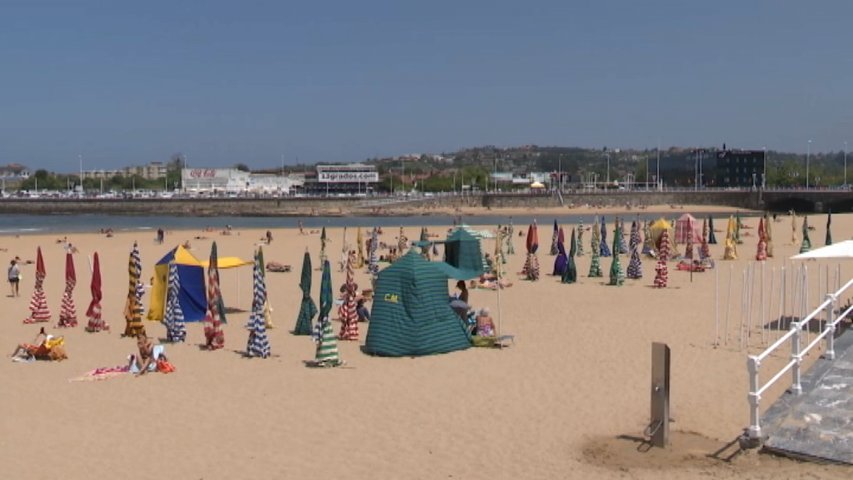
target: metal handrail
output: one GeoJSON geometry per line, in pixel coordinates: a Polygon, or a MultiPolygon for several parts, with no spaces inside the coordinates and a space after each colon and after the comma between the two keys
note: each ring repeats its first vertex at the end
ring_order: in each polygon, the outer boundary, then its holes
{"type": "Polygon", "coordinates": [[[761,395],[779,380],[790,370],[792,374],[791,392],[798,395],[802,392],[800,367],[804,356],[822,340],[826,338],[826,350],[823,356],[829,360],[835,359],[834,342],[835,332],[838,324],[845,318],[853,312],[853,306],[847,308],[844,312],[833,318],[835,309],[839,296],[849,288],[853,287],[853,280],[849,280],[845,285],[835,292],[826,295],[826,299],[807,316],[797,322],[792,322],[789,331],[766,349],[757,355],[748,355],[747,364],[749,379],[749,387],[748,400],[750,407],[750,424],[747,430],[748,439],[755,443],[760,442],[762,433],[759,421],[761,395]],[[791,349],[790,359],[772,378],[762,385],[759,384],[759,371],[761,362],[790,339],[791,349]],[[827,316],[826,324],[819,335],[803,349],[800,344],[800,333],[820,312],[825,312],[827,316]]]}

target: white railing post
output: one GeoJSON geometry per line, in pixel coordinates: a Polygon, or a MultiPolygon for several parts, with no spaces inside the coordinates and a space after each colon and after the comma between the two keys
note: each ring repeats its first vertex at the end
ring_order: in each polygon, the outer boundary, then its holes
{"type": "Polygon", "coordinates": [[[758,372],[760,365],[760,361],[755,356],[749,356],[747,362],[749,377],[749,390],[748,399],[750,406],[750,425],[747,433],[750,440],[759,440],[761,436],[761,428],[759,423],[760,415],[759,403],[761,398],[758,392],[759,388],[759,383],[758,372]]]}
{"type": "Polygon", "coordinates": [[[826,294],[827,300],[831,300],[831,302],[827,307],[827,316],[826,320],[828,333],[826,335],[826,350],[823,357],[830,360],[835,360],[834,343],[834,338],[836,327],[835,328],[834,310],[837,304],[837,296],[834,294],[826,294]]]}
{"type": "Polygon", "coordinates": [[[792,382],[791,391],[796,395],[800,395],[802,392],[801,379],[801,365],[802,359],[801,355],[800,334],[802,330],[802,326],[801,322],[793,322],[793,326],[794,332],[792,336],[791,353],[791,358],[794,362],[792,369],[792,382]]]}

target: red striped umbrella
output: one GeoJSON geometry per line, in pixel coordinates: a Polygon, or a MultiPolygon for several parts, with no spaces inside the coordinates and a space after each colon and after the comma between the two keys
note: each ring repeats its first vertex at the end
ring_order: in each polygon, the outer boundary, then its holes
{"type": "Polygon", "coordinates": [[[50,322],[50,313],[43,287],[43,283],[46,276],[46,272],[42,253],[40,247],[37,247],[37,253],[36,270],[34,291],[29,306],[31,313],[30,317],[24,320],[24,323],[50,322]]]}
{"type": "Polygon", "coordinates": [[[77,319],[76,306],[73,297],[73,291],[76,284],[76,274],[72,255],[69,250],[66,255],[65,278],[66,282],[61,305],[58,327],[73,327],[77,325],[77,319]]]}
{"type": "Polygon", "coordinates": [[[90,288],[92,299],[86,312],[88,319],[86,330],[90,332],[97,332],[103,330],[109,330],[108,324],[102,320],[101,299],[102,301],[102,284],[98,253],[96,251],[94,254],[92,269],[92,278],[90,288]]]}
{"type": "Polygon", "coordinates": [[[208,284],[207,295],[208,306],[206,315],[204,319],[204,331],[206,339],[206,348],[212,350],[219,349],[224,347],[224,333],[221,327],[223,322],[224,306],[221,295],[219,282],[218,261],[217,247],[216,242],[212,243],[208,271],[208,284]]]}
{"type": "Polygon", "coordinates": [[[339,336],[342,340],[358,340],[359,335],[358,326],[358,318],[356,300],[358,286],[354,281],[353,265],[355,261],[352,254],[350,254],[347,261],[346,268],[345,295],[344,302],[341,308],[341,330],[339,336]]]}

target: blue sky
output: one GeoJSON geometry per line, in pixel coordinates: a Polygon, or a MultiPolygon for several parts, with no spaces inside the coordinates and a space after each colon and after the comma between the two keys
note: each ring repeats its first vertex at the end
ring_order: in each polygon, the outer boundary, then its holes
{"type": "Polygon", "coordinates": [[[853,4],[847,1],[499,1],[189,1],[0,1],[0,163],[16,162],[57,171],[76,171],[80,154],[87,169],[116,167],[168,159],[173,152],[184,152],[191,166],[228,166],[240,162],[259,167],[295,162],[356,161],[375,156],[444,151],[485,144],[507,146],[527,144],[602,147],[706,146],[721,145],[805,152],[809,138],[814,151],[838,151],[853,138],[853,4]]]}

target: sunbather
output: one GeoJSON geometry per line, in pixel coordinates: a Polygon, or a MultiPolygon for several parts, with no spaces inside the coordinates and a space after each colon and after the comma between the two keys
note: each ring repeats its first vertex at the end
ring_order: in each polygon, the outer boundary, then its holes
{"type": "Polygon", "coordinates": [[[16,361],[37,359],[38,360],[62,360],[68,358],[64,348],[64,337],[55,337],[46,333],[43,327],[42,327],[32,343],[27,343],[19,344],[11,356],[16,361]]]}

